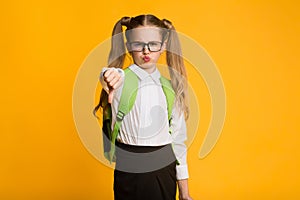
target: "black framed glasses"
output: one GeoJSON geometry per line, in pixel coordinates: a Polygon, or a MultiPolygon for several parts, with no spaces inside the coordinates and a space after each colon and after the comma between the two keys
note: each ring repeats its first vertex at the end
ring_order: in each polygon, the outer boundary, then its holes
{"type": "Polygon", "coordinates": [[[130,51],[139,52],[143,51],[146,46],[147,46],[148,50],[151,52],[157,52],[161,50],[163,42],[153,41],[147,43],[139,42],[132,42],[128,43],[130,44],[130,51]]]}

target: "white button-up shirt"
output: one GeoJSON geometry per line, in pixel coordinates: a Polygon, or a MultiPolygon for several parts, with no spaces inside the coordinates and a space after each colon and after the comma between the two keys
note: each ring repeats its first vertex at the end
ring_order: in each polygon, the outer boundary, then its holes
{"type": "MultiPolygon", "coordinates": [[[[119,142],[132,145],[149,146],[159,146],[172,143],[175,155],[180,164],[181,165],[176,165],[176,172],[177,180],[185,179],[189,177],[186,159],[186,153],[187,149],[184,142],[187,138],[186,133],[186,125],[183,112],[179,113],[176,108],[175,103],[173,107],[171,127],[169,127],[167,105],[166,98],[160,82],[160,71],[156,68],[154,72],[150,74],[138,66],[134,64],[128,67],[137,75],[139,82],[136,100],[131,111],[124,117],[117,139],[119,142]],[[169,128],[172,130],[172,134],[169,133],[169,128]]],[[[115,90],[112,105],[112,130],[116,119],[116,115],[122,91],[124,81],[123,81],[121,86],[115,90]]],[[[105,81],[104,82],[103,73],[108,69],[104,67],[100,75],[100,81],[105,91],[109,92],[109,90],[105,81]]],[[[121,69],[115,69],[118,70],[124,80],[124,71],[121,69]]]]}

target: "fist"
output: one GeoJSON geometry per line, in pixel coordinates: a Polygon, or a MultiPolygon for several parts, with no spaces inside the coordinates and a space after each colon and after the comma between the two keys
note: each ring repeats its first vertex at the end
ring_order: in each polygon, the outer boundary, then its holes
{"type": "Polygon", "coordinates": [[[113,96],[114,94],[114,90],[118,88],[121,84],[122,83],[122,79],[120,74],[117,69],[113,68],[109,68],[104,72],[103,77],[104,81],[106,82],[109,89],[109,93],[108,100],[109,103],[112,103],[113,96]]]}

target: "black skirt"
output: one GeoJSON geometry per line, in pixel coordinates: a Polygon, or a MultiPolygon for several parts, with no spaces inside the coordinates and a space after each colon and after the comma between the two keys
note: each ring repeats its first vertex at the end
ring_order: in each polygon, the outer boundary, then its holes
{"type": "Polygon", "coordinates": [[[156,147],[148,146],[136,146],[123,144],[116,142],[116,168],[114,172],[114,196],[115,200],[176,200],[176,159],[171,144],[156,147]]]}

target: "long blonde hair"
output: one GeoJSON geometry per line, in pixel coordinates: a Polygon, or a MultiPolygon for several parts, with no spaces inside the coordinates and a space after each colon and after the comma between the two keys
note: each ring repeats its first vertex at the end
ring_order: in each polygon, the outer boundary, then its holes
{"type": "MultiPolygon", "coordinates": [[[[136,28],[140,26],[153,26],[161,28],[161,32],[163,41],[167,40],[166,53],[166,61],[169,68],[169,72],[171,79],[171,83],[176,95],[176,105],[179,109],[180,112],[184,112],[185,118],[186,120],[189,115],[188,97],[187,88],[187,76],[185,67],[182,56],[181,46],[179,40],[178,35],[175,28],[169,20],[165,19],[160,20],[160,19],[153,15],[147,14],[149,15],[141,15],[134,17],[124,17],[119,20],[115,25],[112,32],[111,49],[109,54],[108,63],[108,67],[122,68],[123,66],[126,54],[126,50],[122,26],[126,26],[125,36],[128,42],[130,36],[128,30],[136,28]]],[[[104,106],[103,103],[108,94],[102,89],[99,103],[94,110],[94,114],[96,117],[96,113],[99,108],[104,106]]]]}

